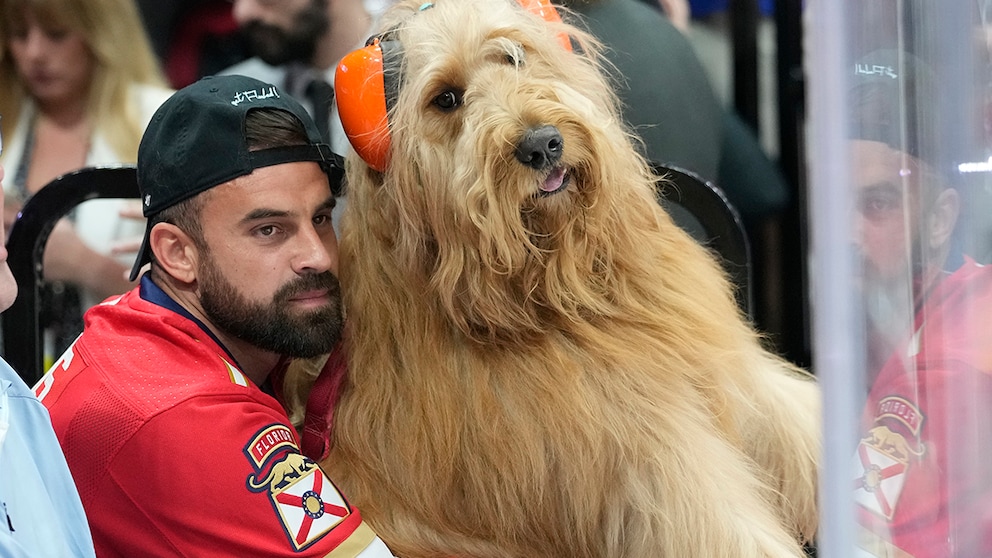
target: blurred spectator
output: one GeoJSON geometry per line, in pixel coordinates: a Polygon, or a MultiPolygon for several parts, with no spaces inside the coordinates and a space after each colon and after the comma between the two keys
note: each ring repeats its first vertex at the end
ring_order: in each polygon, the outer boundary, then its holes
{"type": "Polygon", "coordinates": [[[137,4],[154,51],[160,61],[171,86],[177,88],[191,84],[201,77],[213,74],[248,57],[248,52],[231,12],[231,0],[137,0],[137,4]]]}
{"type": "MultiPolygon", "coordinates": [[[[236,0],[137,0],[137,4],[154,50],[161,62],[169,82],[176,89],[192,83],[201,77],[217,73],[252,56],[249,48],[232,14],[231,6],[236,0]]],[[[391,4],[393,0],[363,0],[367,11],[374,16],[380,13],[391,4]]]]}
{"type": "MultiPolygon", "coordinates": [[[[672,22],[691,42],[712,84],[718,98],[725,107],[732,108],[735,104],[735,60],[739,54],[735,52],[732,24],[735,13],[729,0],[638,0],[663,12],[672,22]]],[[[751,133],[756,134],[765,152],[774,158],[779,154],[778,117],[777,57],[776,23],[774,17],[774,0],[753,0],[757,5],[756,37],[757,59],[756,78],[758,82],[757,130],[751,133]]]]}
{"type": "Polygon", "coordinates": [[[741,214],[746,226],[751,230],[763,219],[784,209],[788,200],[789,191],[780,170],[763,151],[755,135],[734,113],[721,105],[691,44],[660,11],[637,0],[565,0],[561,2],[582,15],[590,32],[607,45],[606,56],[621,75],[616,83],[623,105],[625,118],[643,140],[647,158],[655,162],[675,165],[692,171],[721,187],[741,214]]]}
{"type": "MultiPolygon", "coordinates": [[[[141,134],[153,111],[171,92],[164,87],[155,57],[149,47],[132,0],[5,0],[0,6],[0,109],[2,130],[8,142],[1,161],[9,171],[5,228],[11,225],[19,205],[54,178],[85,166],[134,162],[141,134]]],[[[48,291],[48,322],[57,340],[52,351],[59,352],[81,329],[81,310],[105,297],[128,290],[127,265],[134,253],[115,259],[111,249],[117,240],[140,236],[143,222],[119,216],[124,203],[117,200],[92,201],[78,208],[71,223],[64,221],[53,232],[45,252],[45,278],[53,282],[48,291]]]]}
{"type": "Polygon", "coordinates": [[[343,154],[350,147],[333,107],[333,81],[337,63],[348,52],[363,45],[373,31],[374,18],[362,0],[294,0],[290,2],[271,0],[233,0],[233,13],[254,57],[226,69],[222,73],[244,75],[278,85],[303,104],[314,118],[324,138],[336,153],[343,154]]]}
{"type": "MultiPolygon", "coordinates": [[[[5,515],[0,520],[0,556],[7,558],[66,557],[85,558],[94,557],[94,548],[84,512],[75,486],[52,426],[48,412],[30,389],[9,365],[0,358],[0,471],[3,475],[0,484],[0,507],[5,515]]],[[[5,231],[0,228],[0,312],[8,309],[16,297],[17,287],[6,260],[5,231]]],[[[5,171],[0,165],[0,191],[5,171]]],[[[0,211],[5,202],[0,199],[0,211]]]]}
{"type": "Polygon", "coordinates": [[[684,33],[688,33],[689,29],[691,13],[691,8],[689,0],[656,0],[657,4],[672,23],[678,30],[684,33]]]}

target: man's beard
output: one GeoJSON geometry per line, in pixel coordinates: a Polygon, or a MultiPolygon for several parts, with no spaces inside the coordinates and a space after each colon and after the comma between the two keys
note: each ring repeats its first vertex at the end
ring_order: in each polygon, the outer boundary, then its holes
{"type": "Polygon", "coordinates": [[[208,257],[200,268],[200,301],[206,317],[219,329],[264,350],[295,358],[312,358],[330,352],[341,338],[343,321],[341,309],[340,288],[337,278],[330,272],[303,276],[279,289],[268,303],[249,301],[227,281],[208,257]],[[290,298],[299,293],[327,289],[329,302],[327,306],[296,315],[290,314],[290,298]]]}
{"type": "Polygon", "coordinates": [[[912,277],[907,275],[893,280],[883,281],[870,278],[866,279],[863,296],[868,323],[872,331],[881,336],[893,348],[907,339],[913,332],[915,316],[913,284],[912,277]]]}
{"type": "Polygon", "coordinates": [[[301,62],[309,64],[313,59],[318,42],[330,26],[325,1],[315,0],[294,19],[292,30],[287,31],[277,27],[256,21],[247,22],[239,31],[247,40],[253,53],[269,65],[277,66],[292,62],[301,62]]]}

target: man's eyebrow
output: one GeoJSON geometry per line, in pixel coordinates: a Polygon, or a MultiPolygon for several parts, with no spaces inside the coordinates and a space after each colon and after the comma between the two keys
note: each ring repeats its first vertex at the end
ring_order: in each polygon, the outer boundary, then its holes
{"type": "Polygon", "coordinates": [[[336,207],[336,203],[337,199],[335,195],[331,194],[319,207],[318,205],[318,211],[328,209],[332,209],[336,207]]]}
{"type": "Polygon", "coordinates": [[[902,193],[903,190],[901,186],[888,180],[884,180],[873,183],[861,188],[862,192],[878,193],[883,192],[891,192],[902,193]]]}
{"type": "Polygon", "coordinates": [[[253,210],[241,219],[241,223],[248,223],[253,221],[290,216],[293,213],[288,211],[265,208],[260,208],[253,210]]]}
{"type": "MultiPolygon", "coordinates": [[[[241,219],[241,223],[248,223],[253,221],[291,216],[293,216],[295,212],[268,208],[259,208],[251,211],[241,219]]],[[[327,198],[317,207],[316,212],[332,209],[336,206],[336,197],[332,194],[327,198]]]]}

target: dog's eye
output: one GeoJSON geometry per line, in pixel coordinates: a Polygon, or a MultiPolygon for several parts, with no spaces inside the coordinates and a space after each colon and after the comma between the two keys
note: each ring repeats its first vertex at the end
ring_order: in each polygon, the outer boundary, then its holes
{"type": "Polygon", "coordinates": [[[505,56],[505,60],[509,65],[518,66],[524,65],[525,57],[525,52],[522,46],[518,44],[515,44],[513,49],[507,52],[505,56]]]}
{"type": "Polygon", "coordinates": [[[506,54],[505,59],[506,63],[512,66],[517,66],[521,65],[523,61],[523,57],[515,54],[506,54]]]}
{"type": "Polygon", "coordinates": [[[435,97],[432,101],[433,104],[443,111],[447,112],[458,108],[462,103],[462,92],[451,90],[446,90],[435,97]]]}

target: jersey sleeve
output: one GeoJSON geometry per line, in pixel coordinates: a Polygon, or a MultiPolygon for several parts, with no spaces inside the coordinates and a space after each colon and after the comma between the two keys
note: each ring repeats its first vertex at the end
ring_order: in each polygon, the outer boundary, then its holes
{"type": "Polygon", "coordinates": [[[247,402],[220,395],[195,397],[152,418],[122,446],[109,465],[99,513],[111,515],[94,524],[94,538],[111,542],[121,556],[320,556],[378,558],[392,555],[316,463],[300,453],[295,432],[288,426],[285,415],[261,402],[247,402]]]}

